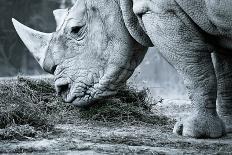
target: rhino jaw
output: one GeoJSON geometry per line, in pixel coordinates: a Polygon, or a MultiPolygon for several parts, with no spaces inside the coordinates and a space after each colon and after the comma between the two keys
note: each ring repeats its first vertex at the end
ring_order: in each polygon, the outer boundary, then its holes
{"type": "Polygon", "coordinates": [[[45,33],[39,32],[28,27],[22,24],[16,20],[14,19],[12,19],[13,24],[16,30],[16,31],[21,39],[32,54],[38,62],[43,69],[44,67],[44,62],[45,58],[48,48],[50,42],[52,38],[52,33],[45,33]]]}

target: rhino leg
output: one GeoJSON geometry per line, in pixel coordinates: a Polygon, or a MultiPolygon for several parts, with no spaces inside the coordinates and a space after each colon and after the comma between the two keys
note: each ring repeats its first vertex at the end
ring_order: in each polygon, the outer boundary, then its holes
{"type": "Polygon", "coordinates": [[[175,3],[166,5],[164,4],[170,1],[159,1],[159,3],[165,3],[160,5],[152,6],[149,10],[149,12],[142,14],[142,20],[146,30],[154,45],[159,49],[161,53],[176,69],[182,76],[189,93],[192,104],[192,112],[190,113],[188,118],[184,118],[174,126],[174,132],[181,135],[198,138],[214,138],[221,137],[225,132],[224,124],[218,115],[216,109],[217,87],[217,83],[216,76],[210,52],[208,44],[204,40],[201,32],[175,3]],[[164,7],[161,6],[172,6],[172,8],[164,7]],[[157,9],[153,11],[152,7],[157,9]],[[160,8],[156,8],[160,6],[160,8]]]}
{"type": "Polygon", "coordinates": [[[232,57],[223,55],[218,53],[215,53],[214,52],[213,57],[215,61],[215,68],[217,77],[218,85],[218,113],[219,115],[225,123],[226,127],[226,131],[231,133],[232,131],[232,57]]]}
{"type": "MultiPolygon", "coordinates": [[[[187,118],[183,118],[178,122],[176,124],[173,130],[173,132],[180,135],[192,137],[197,138],[217,138],[223,136],[225,133],[225,126],[223,122],[219,117],[216,110],[217,85],[216,78],[211,57],[209,52],[204,48],[203,44],[199,45],[195,45],[195,47],[186,48],[185,51],[179,51],[175,54],[179,56],[173,56],[175,63],[174,67],[176,67],[177,71],[183,76],[185,85],[186,85],[192,104],[192,110],[187,118]],[[189,54],[185,53],[189,51],[189,54]],[[181,55],[183,56],[179,57],[181,55]]],[[[183,46],[177,48],[180,49],[186,46],[183,46]]],[[[200,40],[196,40],[197,43],[200,40]]]]}

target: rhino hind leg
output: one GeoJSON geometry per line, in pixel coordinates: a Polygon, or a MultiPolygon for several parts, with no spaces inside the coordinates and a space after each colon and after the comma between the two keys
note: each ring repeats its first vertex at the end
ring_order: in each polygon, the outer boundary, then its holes
{"type": "Polygon", "coordinates": [[[218,100],[217,107],[218,113],[221,118],[224,122],[226,126],[226,130],[228,133],[232,133],[232,57],[220,54],[221,53],[214,53],[213,56],[215,64],[215,68],[217,76],[218,86],[218,100]]]}

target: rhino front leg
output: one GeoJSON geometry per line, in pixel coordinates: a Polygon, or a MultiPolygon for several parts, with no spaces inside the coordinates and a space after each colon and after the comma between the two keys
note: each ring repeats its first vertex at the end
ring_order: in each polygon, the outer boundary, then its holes
{"type": "Polygon", "coordinates": [[[218,53],[214,53],[213,56],[213,57],[215,61],[215,68],[217,77],[218,85],[218,113],[224,122],[226,126],[226,131],[230,133],[232,132],[232,57],[223,55],[218,53]]]}
{"type": "Polygon", "coordinates": [[[159,0],[147,5],[147,10],[139,9],[133,9],[143,11],[145,12],[136,12],[142,19],[145,28],[154,45],[159,49],[162,54],[176,69],[182,76],[189,93],[192,104],[192,112],[190,113],[188,118],[183,118],[183,120],[177,123],[174,128],[174,133],[197,138],[214,138],[221,137],[225,132],[225,128],[223,122],[219,117],[216,110],[217,84],[216,77],[208,44],[204,42],[203,37],[199,29],[195,25],[175,2],[176,1],[163,1],[159,0]]]}
{"type": "MultiPolygon", "coordinates": [[[[176,62],[174,66],[175,66],[180,74],[183,75],[184,81],[189,93],[189,97],[192,103],[192,110],[189,114],[188,118],[183,118],[178,122],[176,124],[173,130],[173,132],[180,135],[198,138],[216,138],[220,137],[225,134],[225,128],[224,124],[217,114],[216,107],[217,85],[216,77],[213,66],[213,65],[209,50],[208,52],[205,47],[199,44],[194,47],[187,49],[185,49],[186,51],[182,53],[177,52],[183,56],[179,57],[177,53],[175,57],[176,62]],[[186,52],[191,52],[187,55],[186,52]]],[[[195,42],[199,42],[199,40],[195,40],[195,42]]]]}

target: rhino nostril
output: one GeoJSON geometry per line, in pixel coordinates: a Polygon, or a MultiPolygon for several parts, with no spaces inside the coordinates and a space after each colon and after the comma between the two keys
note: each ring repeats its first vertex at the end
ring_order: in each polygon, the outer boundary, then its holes
{"type": "Polygon", "coordinates": [[[69,86],[69,84],[64,84],[62,85],[56,86],[56,88],[58,95],[67,96],[68,93],[70,89],[69,86]]]}
{"type": "Polygon", "coordinates": [[[54,73],[57,67],[57,65],[54,65],[51,69],[51,73],[54,73]]]}

